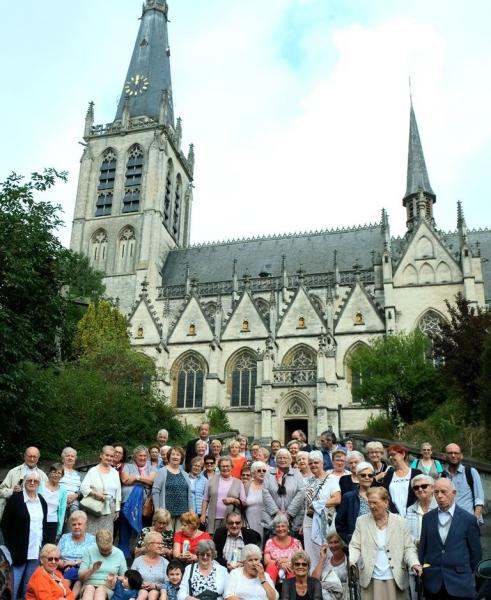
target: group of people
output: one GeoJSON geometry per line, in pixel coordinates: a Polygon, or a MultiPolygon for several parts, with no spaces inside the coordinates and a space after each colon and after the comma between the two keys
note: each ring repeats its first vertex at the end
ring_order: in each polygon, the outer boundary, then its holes
{"type": "Polygon", "coordinates": [[[11,470],[0,485],[1,531],[13,568],[12,598],[55,600],[59,598],[93,600],[137,598],[141,600],[277,600],[280,594],[284,600],[343,600],[349,597],[349,586],[360,585],[362,599],[391,600],[415,598],[421,579],[426,599],[472,598],[474,593],[473,571],[481,556],[479,532],[485,497],[478,471],[463,464],[460,447],[452,443],[446,447],[446,468],[432,457],[431,444],[422,444],[421,457],[409,462],[408,449],[396,443],[385,449],[380,442],[369,442],[362,453],[354,449],[352,439],[339,444],[331,430],[321,434],[319,449],[310,447],[303,432],[295,431],[286,446],[276,439],[267,447],[238,435],[225,450],[219,440],[211,438],[208,423],[201,424],[198,437],[183,447],[169,443],[167,430],[159,430],[154,446],[137,446],[129,456],[123,444],[105,445],[96,464],[84,476],[75,469],[77,454],[73,448],[64,448],[60,462],[49,467],[47,476],[38,466],[40,451],[33,446],[25,451],[23,464],[11,470]]]}

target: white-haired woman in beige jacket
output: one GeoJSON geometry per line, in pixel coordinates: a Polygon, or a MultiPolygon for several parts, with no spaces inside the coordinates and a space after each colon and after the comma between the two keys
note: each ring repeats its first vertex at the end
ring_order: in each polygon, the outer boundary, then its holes
{"type": "Polygon", "coordinates": [[[388,512],[389,498],[387,490],[382,487],[369,488],[367,494],[370,513],[359,517],[349,546],[349,558],[352,565],[357,564],[358,568],[363,600],[406,600],[409,583],[407,571],[411,569],[417,576],[422,572],[415,545],[410,535],[404,518],[388,512]]]}

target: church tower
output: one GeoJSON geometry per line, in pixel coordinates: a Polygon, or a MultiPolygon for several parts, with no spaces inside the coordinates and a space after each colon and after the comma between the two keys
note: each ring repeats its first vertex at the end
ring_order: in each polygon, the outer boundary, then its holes
{"type": "Polygon", "coordinates": [[[408,231],[412,230],[420,219],[424,218],[433,225],[434,224],[433,213],[433,205],[436,201],[436,196],[431,187],[419,133],[413,105],[411,99],[410,114],[410,124],[408,154],[407,179],[406,193],[403,199],[403,205],[406,209],[406,224],[408,231]]]}
{"type": "Polygon", "coordinates": [[[148,281],[148,289],[154,289],[161,284],[160,273],[168,250],[189,245],[191,217],[194,152],[192,144],[186,157],[181,149],[182,125],[180,117],[175,122],[172,92],[168,35],[168,5],[166,0],[145,0],[139,30],[114,121],[104,125],[94,125],[94,103],[90,103],[86,116],[84,134],[85,148],[82,154],[70,249],[87,255],[93,267],[103,272],[107,295],[119,299],[121,309],[126,313],[138,296],[144,279],[148,281]]]}

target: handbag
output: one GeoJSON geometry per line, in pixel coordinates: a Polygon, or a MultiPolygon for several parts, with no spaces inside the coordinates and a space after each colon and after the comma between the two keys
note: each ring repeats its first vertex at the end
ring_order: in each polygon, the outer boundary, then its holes
{"type": "Polygon", "coordinates": [[[198,594],[193,594],[192,582],[192,578],[196,567],[196,563],[193,563],[190,572],[188,583],[188,590],[189,596],[197,598],[200,600],[216,600],[221,595],[216,592],[209,590],[204,590],[198,594]]]}
{"type": "Polygon", "coordinates": [[[146,499],[143,506],[142,515],[145,518],[152,518],[154,513],[154,507],[153,500],[151,495],[149,495],[146,499]]]}
{"type": "Polygon", "coordinates": [[[88,514],[99,517],[103,515],[103,512],[105,508],[105,501],[102,501],[95,498],[93,496],[87,495],[80,500],[80,505],[88,514]]]}

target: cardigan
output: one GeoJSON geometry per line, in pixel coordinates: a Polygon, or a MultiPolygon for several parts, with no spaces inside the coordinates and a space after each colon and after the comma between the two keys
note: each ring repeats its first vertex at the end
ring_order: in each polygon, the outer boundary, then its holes
{"type": "Polygon", "coordinates": [[[278,495],[278,482],[276,478],[276,469],[273,469],[266,475],[263,486],[263,495],[264,509],[262,515],[262,524],[267,529],[271,529],[273,519],[278,512],[282,511],[286,512],[291,521],[291,526],[294,531],[298,531],[302,525],[305,508],[305,485],[302,477],[296,469],[290,468],[284,478],[284,482],[286,495],[278,495]]]}
{"type": "MultiPolygon", "coordinates": [[[[209,533],[213,533],[215,524],[219,482],[221,475],[214,475],[209,481],[207,490],[207,494],[204,499],[208,501],[208,511],[207,513],[208,525],[207,529],[209,533]]],[[[240,499],[242,495],[245,499],[245,492],[243,484],[239,479],[231,477],[231,485],[228,491],[227,496],[240,499]]],[[[235,505],[229,504],[226,508],[226,514],[227,514],[238,509],[235,505]]]]}
{"type": "MultiPolygon", "coordinates": [[[[24,499],[24,492],[14,492],[7,500],[1,521],[1,527],[7,547],[11,553],[13,566],[17,566],[26,563],[28,553],[30,525],[30,515],[24,499]]],[[[43,511],[43,545],[47,535],[47,505],[45,500],[42,496],[38,495],[43,511]]]]}
{"type": "MultiPolygon", "coordinates": [[[[14,486],[19,484],[19,481],[24,478],[24,474],[26,467],[25,462],[23,464],[13,468],[9,471],[0,485],[0,516],[1,518],[7,500],[13,493],[14,486]]],[[[44,484],[48,481],[46,474],[41,469],[37,468],[40,479],[40,486],[37,493],[40,493],[44,484]]]]}
{"type": "Polygon", "coordinates": [[[27,586],[27,590],[25,600],[74,600],[74,596],[67,582],[59,571],[55,571],[55,575],[59,578],[65,589],[65,596],[60,586],[46,571],[41,565],[34,572],[29,581],[27,586]]]}
{"type": "MultiPolygon", "coordinates": [[[[159,508],[166,509],[166,493],[167,467],[163,467],[158,472],[151,491],[152,498],[155,510],[159,508]]],[[[191,483],[188,474],[181,469],[180,472],[183,475],[188,487],[188,506],[190,512],[194,512],[192,492],[191,491],[191,483]]]]}
{"type": "MultiPolygon", "coordinates": [[[[408,494],[406,506],[407,507],[411,506],[417,499],[415,494],[411,486],[411,482],[413,478],[417,475],[421,475],[422,473],[419,469],[415,469],[411,468],[408,490],[408,494]]],[[[386,471],[386,473],[384,477],[381,481],[382,486],[386,488],[390,496],[390,491],[389,487],[394,476],[395,471],[392,467],[386,471]]]]}
{"type": "MultiPolygon", "coordinates": [[[[307,576],[307,600],[322,600],[322,589],[320,581],[313,577],[307,576]]],[[[295,584],[296,580],[295,577],[291,577],[283,582],[280,599],[283,600],[296,600],[297,596],[295,584]]]]}
{"type": "MultiPolygon", "coordinates": [[[[89,469],[82,483],[80,491],[84,497],[88,496],[93,488],[104,493],[103,484],[103,480],[97,465],[89,469]]],[[[114,473],[118,480],[118,485],[116,490],[115,507],[115,511],[119,513],[121,501],[121,486],[118,473],[114,468],[114,473]]],[[[108,512],[103,512],[103,514],[109,514],[110,510],[107,502],[105,510],[108,512]]]]}

